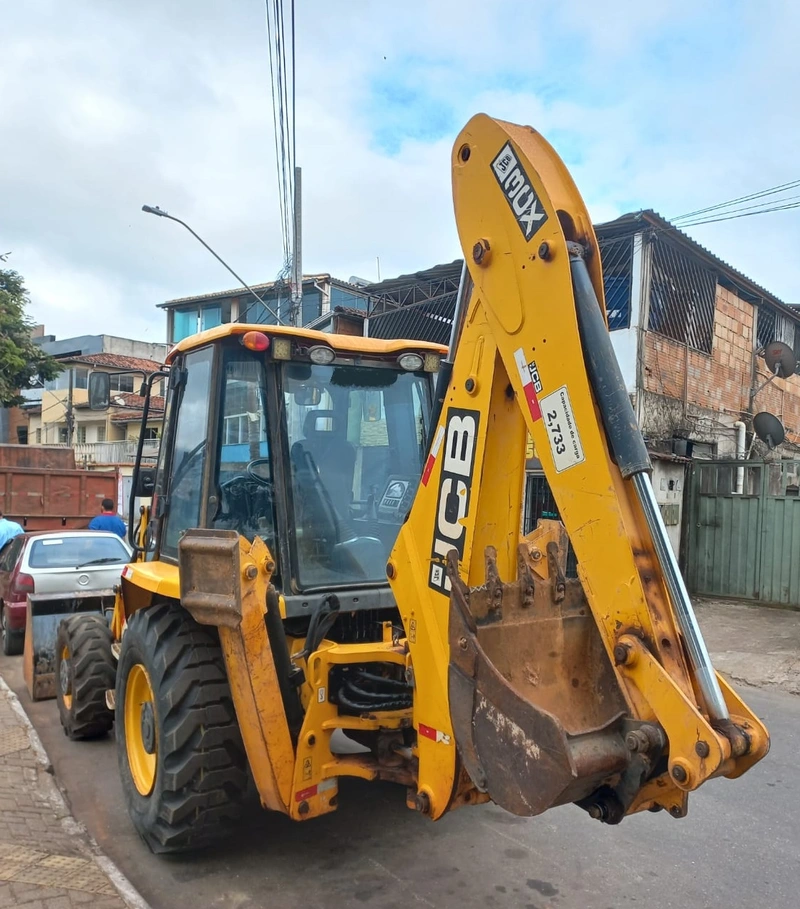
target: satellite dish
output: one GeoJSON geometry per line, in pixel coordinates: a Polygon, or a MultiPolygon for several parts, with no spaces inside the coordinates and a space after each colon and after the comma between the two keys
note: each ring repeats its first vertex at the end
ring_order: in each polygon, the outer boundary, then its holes
{"type": "Polygon", "coordinates": [[[782,423],[777,417],[768,412],[760,412],[753,417],[753,427],[756,434],[761,441],[768,445],[771,450],[782,443],[785,438],[785,431],[782,423]]]}
{"type": "Polygon", "coordinates": [[[794,353],[791,347],[783,342],[777,341],[773,341],[766,345],[764,352],[764,358],[767,366],[774,374],[784,378],[788,377],[794,374],[797,368],[797,361],[794,353]]]}

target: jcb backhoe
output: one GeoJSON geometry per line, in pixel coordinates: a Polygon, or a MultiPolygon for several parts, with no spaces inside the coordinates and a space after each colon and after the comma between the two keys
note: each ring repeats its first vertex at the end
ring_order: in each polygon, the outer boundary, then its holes
{"type": "Polygon", "coordinates": [[[104,733],[114,722],[126,802],[136,828],[154,852],[201,846],[235,815],[251,774],[263,806],[302,821],[336,810],[341,777],[390,780],[406,787],[408,806],[435,820],[459,806],[491,800],[518,815],[531,816],[572,801],[606,824],[646,808],[685,816],[689,792],[714,776],[738,777],[766,754],[770,743],[764,726],[713,670],[649,483],[650,462],[613,353],[605,319],[601,258],[588,213],[563,163],[538,132],[478,115],[462,131],[451,154],[455,215],[466,264],[448,349],[425,343],[340,336],[269,324],[227,324],[186,339],[170,352],[164,374],[149,377],[148,389],[168,375],[168,395],[158,468],[137,467],[134,494],[153,493],[134,536],[138,559],[124,568],[109,632],[99,617],[76,616],[61,624],[56,657],[59,705],[66,732],[78,738],[104,733]],[[531,435],[564,523],[543,520],[527,537],[520,532],[527,433],[531,435]],[[564,577],[568,541],[577,556],[578,579],[564,577]]]}

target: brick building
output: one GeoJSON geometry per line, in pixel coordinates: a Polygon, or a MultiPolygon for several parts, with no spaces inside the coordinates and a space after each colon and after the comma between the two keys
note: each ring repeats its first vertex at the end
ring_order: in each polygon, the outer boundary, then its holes
{"type": "MultiPolygon", "coordinates": [[[[606,303],[612,342],[654,464],[653,482],[673,546],[680,551],[687,469],[693,460],[743,456],[770,459],[797,457],[800,450],[800,377],[773,378],[760,353],[772,340],[784,341],[800,355],[800,310],[788,305],[701,246],[651,210],[642,211],[596,226],[603,262],[606,303]],[[786,427],[786,442],[773,452],[752,435],[752,417],[761,410],[777,415],[786,427]],[[754,395],[769,377],[774,380],[754,395]]],[[[364,287],[372,299],[364,331],[374,337],[410,337],[447,343],[462,262],[457,261],[364,287]]],[[[542,516],[554,516],[555,507],[531,448],[528,485],[529,523],[542,516]]]]}

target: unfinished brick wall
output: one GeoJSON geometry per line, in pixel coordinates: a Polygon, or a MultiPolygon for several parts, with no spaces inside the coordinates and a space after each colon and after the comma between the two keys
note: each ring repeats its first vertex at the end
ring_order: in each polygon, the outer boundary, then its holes
{"type": "MultiPolygon", "coordinates": [[[[645,332],[643,350],[645,392],[683,402],[686,395],[688,416],[682,417],[683,409],[665,408],[659,426],[655,414],[645,418],[649,431],[667,437],[673,432],[692,434],[699,413],[718,414],[721,423],[728,425],[747,414],[751,382],[756,307],[732,291],[717,285],[712,350],[710,355],[691,349],[687,352],[684,345],[651,331],[645,332]]],[[[776,379],[755,398],[753,412],[767,410],[781,418],[787,430],[787,442],[800,445],[800,377],[794,376],[786,380],[776,379]]],[[[770,375],[763,360],[759,359],[757,384],[764,382],[770,375]]],[[[708,436],[707,431],[697,435],[708,436]]]]}

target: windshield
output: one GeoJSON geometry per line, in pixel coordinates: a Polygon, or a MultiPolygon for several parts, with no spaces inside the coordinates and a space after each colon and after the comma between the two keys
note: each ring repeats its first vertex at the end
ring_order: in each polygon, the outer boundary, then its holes
{"type": "Polygon", "coordinates": [[[102,564],[127,563],[130,557],[127,549],[119,538],[94,535],[85,535],[80,537],[47,538],[33,541],[28,559],[29,567],[33,569],[54,568],[75,568],[89,563],[102,564]]]}
{"type": "Polygon", "coordinates": [[[284,367],[283,391],[290,458],[299,583],[303,588],[386,581],[385,566],[399,529],[411,506],[421,474],[430,413],[429,375],[376,367],[288,364],[284,367]]]}

